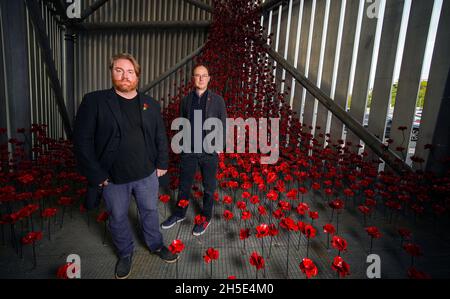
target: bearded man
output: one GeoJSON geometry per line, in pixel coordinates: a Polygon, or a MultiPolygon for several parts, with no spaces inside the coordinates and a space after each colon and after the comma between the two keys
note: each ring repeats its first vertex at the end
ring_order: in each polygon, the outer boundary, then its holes
{"type": "Polygon", "coordinates": [[[166,132],[160,109],[159,103],[150,97],[141,93],[137,89],[140,73],[140,67],[133,55],[122,53],[111,57],[110,68],[113,87],[111,89],[92,92],[85,95],[76,115],[74,135],[74,149],[78,165],[82,174],[87,177],[89,184],[85,207],[91,209],[99,205],[99,194],[102,194],[109,217],[109,229],[119,258],[116,267],[115,277],[119,279],[127,278],[131,272],[134,243],[128,216],[131,195],[134,195],[138,209],[143,236],[150,252],[157,255],[166,262],[171,263],[177,260],[178,256],[171,253],[164,245],[162,235],[159,229],[159,220],[157,207],[159,186],[158,177],[165,175],[168,168],[168,145],[166,132]]]}

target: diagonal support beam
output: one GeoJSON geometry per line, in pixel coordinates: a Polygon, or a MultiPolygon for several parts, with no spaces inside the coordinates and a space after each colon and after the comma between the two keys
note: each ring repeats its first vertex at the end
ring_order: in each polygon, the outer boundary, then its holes
{"type": "Polygon", "coordinates": [[[267,0],[269,1],[265,1],[262,5],[261,3],[261,9],[263,13],[264,13],[271,10],[276,7],[280,5],[284,5],[288,3],[288,1],[286,0],[267,0]]]}
{"type": "Polygon", "coordinates": [[[26,0],[26,3],[31,20],[34,26],[37,38],[44,60],[46,67],[46,71],[48,76],[50,80],[51,86],[55,94],[58,108],[60,114],[63,122],[64,127],[67,137],[71,139],[72,135],[72,130],[70,121],[67,112],[64,99],[63,92],[57,73],[51,49],[49,40],[46,34],[45,27],[44,23],[39,13],[40,9],[37,1],[33,0],[26,0]]]}
{"type": "Polygon", "coordinates": [[[383,150],[383,144],[372,134],[361,125],[358,121],[353,118],[327,95],[323,92],[313,83],[309,80],[278,53],[265,43],[260,42],[270,56],[290,74],[312,95],[327,109],[330,111],[340,120],[369,147],[391,167],[398,173],[401,174],[412,172],[412,169],[394,153],[391,149],[383,150]]]}
{"type": "Polygon", "coordinates": [[[91,15],[102,6],[108,2],[108,0],[98,0],[95,2],[82,12],[79,21],[82,22],[91,15]]]}
{"type": "Polygon", "coordinates": [[[208,12],[212,13],[213,9],[211,6],[198,0],[183,0],[191,4],[208,12]]]}
{"type": "Polygon", "coordinates": [[[168,77],[174,73],[181,67],[191,60],[196,56],[200,54],[203,49],[205,45],[204,43],[202,46],[201,46],[193,52],[189,54],[189,55],[185,57],[179,62],[174,66],[172,68],[165,72],[156,79],[141,89],[141,92],[144,93],[148,92],[151,89],[160,83],[168,77]]]}

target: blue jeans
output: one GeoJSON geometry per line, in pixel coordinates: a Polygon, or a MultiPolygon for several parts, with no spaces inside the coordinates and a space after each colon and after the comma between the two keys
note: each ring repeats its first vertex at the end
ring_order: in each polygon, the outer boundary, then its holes
{"type": "Polygon", "coordinates": [[[151,251],[159,250],[163,245],[163,240],[161,232],[159,230],[159,217],[157,208],[159,185],[156,171],[149,176],[143,179],[124,184],[116,184],[110,183],[103,189],[103,196],[105,200],[106,208],[109,215],[109,227],[114,245],[117,249],[119,257],[125,257],[131,255],[134,249],[134,244],[133,237],[128,217],[131,194],[135,196],[136,202],[138,209],[145,242],[151,251]]]}

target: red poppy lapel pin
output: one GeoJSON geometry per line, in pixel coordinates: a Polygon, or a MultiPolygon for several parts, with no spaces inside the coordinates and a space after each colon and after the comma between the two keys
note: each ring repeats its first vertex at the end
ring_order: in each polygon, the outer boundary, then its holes
{"type": "Polygon", "coordinates": [[[144,111],[148,109],[149,107],[150,106],[146,103],[143,104],[143,109],[144,111]]]}

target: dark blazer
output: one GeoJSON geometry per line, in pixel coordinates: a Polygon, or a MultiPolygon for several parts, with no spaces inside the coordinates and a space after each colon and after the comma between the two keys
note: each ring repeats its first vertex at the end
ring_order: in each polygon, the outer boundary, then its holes
{"type": "MultiPolygon", "coordinates": [[[[121,140],[122,116],[119,103],[114,89],[109,89],[89,93],[84,96],[76,116],[73,136],[74,150],[79,170],[82,175],[86,176],[89,184],[86,199],[86,209],[95,208],[98,204],[102,189],[97,187],[109,177],[108,173],[116,158],[121,140]]],[[[142,123],[146,147],[152,161],[157,169],[168,169],[168,141],[159,103],[147,95],[139,93],[142,123]]]]}
{"type": "MultiPolygon", "coordinates": [[[[226,146],[226,123],[227,113],[224,98],[210,90],[208,90],[208,94],[205,111],[205,119],[213,117],[221,120],[223,125],[223,140],[224,149],[226,146]]],[[[191,91],[187,96],[182,99],[180,107],[180,116],[187,119],[190,119],[190,109],[195,91],[191,91]]],[[[210,132],[207,129],[205,132],[207,134],[210,132]]]]}

